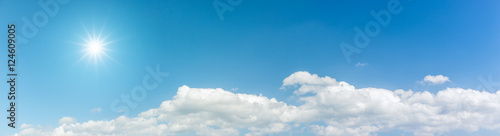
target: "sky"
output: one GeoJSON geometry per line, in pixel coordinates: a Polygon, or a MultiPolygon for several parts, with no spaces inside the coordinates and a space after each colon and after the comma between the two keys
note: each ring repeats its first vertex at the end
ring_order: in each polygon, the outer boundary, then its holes
{"type": "MultiPolygon", "coordinates": [[[[351,0],[283,1],[214,0],[198,1],[174,0],[119,1],[115,0],[102,1],[96,0],[0,0],[1,25],[16,24],[17,89],[16,93],[16,128],[7,127],[9,121],[4,117],[0,135],[290,135],[498,135],[500,131],[500,69],[498,52],[500,48],[500,2],[492,0],[480,1],[387,0],[381,1],[351,0]]],[[[3,95],[0,106],[8,110],[10,101],[3,95]]],[[[7,27],[0,27],[2,40],[7,40],[7,27]]],[[[8,92],[8,83],[0,84],[5,96],[8,92]]],[[[0,73],[5,76],[8,72],[6,66],[0,73]]],[[[7,50],[1,55],[7,60],[7,50]]]]}

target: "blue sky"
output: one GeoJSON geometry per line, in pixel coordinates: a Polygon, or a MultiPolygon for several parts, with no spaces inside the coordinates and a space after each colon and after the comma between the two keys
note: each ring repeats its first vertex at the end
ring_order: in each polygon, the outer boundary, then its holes
{"type": "MultiPolygon", "coordinates": [[[[90,120],[112,120],[123,114],[112,110],[111,104],[125,94],[130,94],[133,87],[142,85],[144,76],[148,75],[147,67],[154,69],[158,66],[164,72],[169,73],[158,86],[147,92],[146,98],[138,103],[136,108],[128,108],[128,117],[137,117],[139,113],[159,107],[163,101],[172,100],[181,86],[186,85],[192,88],[220,88],[235,93],[260,95],[297,106],[303,104],[293,90],[281,89],[284,79],[299,71],[304,71],[324,77],[328,76],[360,88],[383,88],[393,91],[397,89],[410,90],[417,92],[427,91],[434,94],[448,87],[468,89],[483,89],[480,79],[487,79],[491,74],[493,82],[500,79],[498,59],[500,29],[499,2],[491,0],[485,1],[460,1],[400,0],[402,11],[398,14],[392,14],[388,26],[380,28],[380,33],[370,39],[370,43],[357,54],[353,54],[349,63],[339,46],[343,41],[354,46],[355,27],[364,28],[367,23],[375,20],[369,12],[387,10],[388,1],[329,1],[325,0],[311,1],[244,1],[233,6],[234,10],[224,12],[221,21],[212,1],[189,1],[173,0],[151,1],[102,1],[94,0],[78,1],[74,0],[64,4],[58,3],[58,10],[53,17],[49,15],[47,24],[37,28],[38,32],[27,42],[18,44],[18,64],[19,80],[17,129],[2,127],[2,134],[7,135],[18,133],[22,124],[28,124],[57,127],[61,117],[75,117],[80,124],[90,120]],[[85,43],[86,32],[101,31],[110,44],[106,45],[108,56],[95,63],[85,58],[79,61],[85,53],[85,47],[78,45],[85,43]],[[444,75],[451,80],[443,84],[431,85],[422,82],[427,75],[444,75]],[[102,108],[100,112],[90,111],[96,108],[102,108]],[[355,66],[359,63],[365,66],[355,66]]],[[[0,5],[1,24],[13,23],[19,26],[16,35],[27,37],[22,28],[25,24],[22,17],[32,21],[36,13],[48,14],[36,1],[20,0],[1,0],[0,5]]],[[[498,134],[498,130],[489,130],[482,128],[476,131],[464,133],[459,127],[443,134],[455,135],[498,134]]],[[[371,133],[383,135],[410,135],[414,133],[395,128],[371,133]]],[[[494,95],[499,86],[493,86],[494,90],[484,90],[494,95]]],[[[7,99],[1,99],[2,107],[6,107],[7,99]]],[[[0,30],[4,32],[8,29],[3,26],[0,30]]],[[[306,131],[297,135],[313,133],[306,131]]],[[[7,70],[1,70],[3,76],[7,70]]],[[[39,0],[43,2],[55,0],[39,0]]],[[[225,0],[219,1],[228,4],[225,0]]]]}

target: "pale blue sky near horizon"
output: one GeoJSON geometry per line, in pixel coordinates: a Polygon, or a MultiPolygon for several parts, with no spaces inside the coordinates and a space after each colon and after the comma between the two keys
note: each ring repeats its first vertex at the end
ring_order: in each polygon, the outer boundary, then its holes
{"type": "MultiPolygon", "coordinates": [[[[111,110],[111,103],[123,94],[129,94],[132,88],[142,84],[143,77],[148,74],[146,67],[156,68],[158,64],[161,70],[170,74],[154,90],[148,91],[146,99],[137,103],[139,107],[130,109],[130,117],[152,108],[156,108],[164,101],[172,98],[183,84],[195,88],[221,88],[239,93],[262,95],[299,106],[292,90],[280,89],[283,79],[298,71],[304,71],[345,81],[359,88],[372,87],[393,90],[400,89],[435,93],[448,87],[455,87],[476,89],[481,83],[477,78],[492,75],[494,81],[500,80],[499,49],[500,37],[500,2],[491,0],[485,1],[461,1],[401,0],[402,11],[398,14],[392,14],[390,23],[380,31],[360,53],[352,55],[351,62],[347,62],[339,46],[343,42],[353,45],[354,27],[364,28],[367,23],[376,20],[370,15],[370,11],[386,10],[388,1],[329,1],[325,0],[311,1],[245,1],[223,14],[224,20],[220,19],[211,1],[164,0],[160,1],[125,1],[71,0],[68,4],[60,5],[58,13],[49,19],[47,24],[38,28],[38,33],[26,43],[18,44],[18,61],[19,83],[18,100],[19,106],[17,127],[24,123],[56,126],[61,117],[69,116],[77,118],[79,122],[91,120],[110,120],[122,115],[111,110]],[[108,36],[107,41],[114,41],[105,47],[111,51],[105,52],[114,60],[104,57],[96,65],[85,60],[78,61],[83,55],[83,47],[77,44],[85,42],[79,37],[86,36],[85,29],[99,31],[108,36]],[[445,75],[452,81],[439,85],[426,85],[418,83],[427,75],[445,75]],[[91,112],[91,109],[102,107],[102,112],[91,112]],[[366,65],[356,66],[357,62],[366,65]]],[[[34,1],[26,0],[1,0],[0,5],[0,24],[13,23],[21,27],[24,23],[21,18],[25,17],[31,20],[34,13],[44,10],[34,1]]],[[[408,134],[399,130],[392,130],[382,134],[393,135],[408,134]]],[[[480,130],[469,134],[498,134],[487,130],[480,130]]],[[[8,129],[8,135],[19,131],[1,126],[2,133],[8,129]]],[[[1,27],[2,37],[6,37],[6,27],[1,27]]],[[[1,104],[4,108],[8,100],[1,98],[1,104]]],[[[461,131],[452,131],[452,135],[462,134],[461,131]]],[[[5,75],[8,69],[3,69],[0,74],[5,75]]],[[[19,27],[17,35],[24,35],[19,27]]],[[[484,90],[492,93],[497,90],[484,90]]],[[[2,89],[8,84],[1,84],[2,89]]]]}

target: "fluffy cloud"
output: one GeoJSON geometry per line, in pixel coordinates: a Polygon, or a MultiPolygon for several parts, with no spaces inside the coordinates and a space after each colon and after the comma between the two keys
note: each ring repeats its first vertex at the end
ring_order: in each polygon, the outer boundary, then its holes
{"type": "Polygon", "coordinates": [[[284,85],[300,85],[295,94],[305,94],[310,93],[314,95],[303,96],[299,99],[304,102],[294,114],[296,118],[291,120],[304,122],[311,121],[322,121],[327,125],[323,126],[317,125],[311,125],[312,129],[319,135],[368,135],[380,130],[389,129],[399,129],[421,135],[437,133],[445,133],[454,130],[476,131],[480,128],[499,130],[500,126],[500,106],[500,91],[496,93],[483,92],[458,88],[450,88],[440,91],[436,94],[432,94],[428,92],[418,92],[399,90],[392,91],[384,89],[374,88],[365,88],[357,89],[353,86],[345,82],[335,82],[335,80],[328,77],[321,78],[316,75],[312,75],[306,72],[297,72],[284,80],[284,85]],[[318,83],[317,80],[322,80],[322,83],[318,83]]]}
{"type": "Polygon", "coordinates": [[[263,135],[291,131],[298,128],[303,128],[318,135],[373,135],[380,131],[395,129],[412,132],[416,135],[430,135],[444,133],[455,130],[477,131],[479,129],[500,130],[500,91],[493,93],[457,88],[448,88],[435,94],[427,92],[414,92],[410,90],[397,90],[393,91],[377,88],[363,88],[357,89],[345,82],[339,82],[329,76],[323,77],[303,71],[294,73],[283,80],[283,88],[295,88],[294,93],[302,104],[297,106],[291,105],[260,95],[234,93],[220,89],[180,87],[175,97],[171,100],[164,101],[160,107],[143,112],[134,118],[122,116],[109,121],[89,121],[77,124],[76,119],[67,117],[62,118],[58,127],[53,129],[39,126],[21,125],[22,131],[18,135],[125,135],[169,135],[184,134],[193,132],[199,135],[240,135],[240,129],[249,130],[245,135],[263,135]]]}
{"type": "MultiPolygon", "coordinates": [[[[279,102],[273,98],[270,99],[261,95],[236,94],[220,89],[191,88],[187,86],[183,86],[178,89],[177,95],[172,100],[164,101],[159,108],[149,110],[139,114],[137,118],[130,118],[122,116],[110,121],[90,121],[82,123],[76,123],[74,118],[65,117],[61,119],[60,126],[48,132],[45,128],[44,134],[53,135],[65,135],[63,136],[72,135],[170,135],[194,132],[198,135],[239,135],[239,128],[246,128],[251,132],[246,135],[258,135],[288,131],[291,127],[285,123],[284,113],[297,107],[290,106],[283,102],[279,102]]],[[[31,131],[36,128],[30,128],[30,130],[24,128],[18,135],[29,135],[29,132],[35,132],[38,136],[38,131],[31,131]]]]}
{"type": "Polygon", "coordinates": [[[441,75],[434,76],[430,75],[426,75],[428,76],[425,76],[423,82],[425,82],[431,84],[431,85],[442,84],[446,82],[449,82],[450,81],[448,77],[441,75]]]}
{"type": "Polygon", "coordinates": [[[282,131],[288,128],[284,121],[283,113],[297,107],[290,106],[283,102],[279,102],[273,98],[270,99],[261,95],[236,94],[220,89],[200,89],[184,86],[179,88],[177,94],[172,101],[164,101],[159,108],[150,110],[139,114],[139,117],[148,118],[155,118],[159,121],[168,122],[169,131],[177,133],[195,131],[200,135],[234,135],[238,134],[238,128],[249,128],[252,132],[257,133],[273,131],[282,131]]]}

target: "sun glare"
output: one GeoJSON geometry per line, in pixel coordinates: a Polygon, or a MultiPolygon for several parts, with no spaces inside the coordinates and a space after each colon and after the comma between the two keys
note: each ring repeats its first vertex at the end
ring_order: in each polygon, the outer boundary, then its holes
{"type": "Polygon", "coordinates": [[[91,42],[88,47],[88,50],[93,54],[100,53],[101,51],[101,43],[99,42],[91,42]]]}
{"type": "Polygon", "coordinates": [[[107,36],[102,37],[102,28],[97,35],[94,28],[91,34],[86,28],[85,28],[86,33],[87,37],[81,37],[81,39],[85,42],[78,44],[84,46],[83,52],[85,53],[79,61],[86,58],[86,60],[87,58],[89,63],[93,61],[94,64],[97,65],[97,62],[104,61],[103,56],[113,61],[114,61],[106,52],[110,50],[105,47],[108,45],[112,43],[113,42],[106,42],[107,36]]]}

